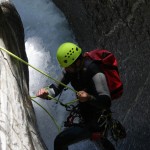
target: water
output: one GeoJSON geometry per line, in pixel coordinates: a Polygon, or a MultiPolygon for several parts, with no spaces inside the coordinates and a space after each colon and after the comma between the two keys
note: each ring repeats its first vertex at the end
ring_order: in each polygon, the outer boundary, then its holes
{"type": "MultiPolygon", "coordinates": [[[[51,0],[12,0],[16,7],[21,17],[24,26],[25,34],[25,43],[26,51],[30,64],[45,72],[51,76],[57,79],[59,73],[61,73],[61,69],[58,64],[56,58],[56,51],[58,47],[61,43],[69,41],[76,43],[74,36],[63,13],[55,6],[51,0]]],[[[37,118],[38,125],[41,135],[45,142],[49,150],[53,150],[53,142],[55,137],[58,133],[57,128],[54,123],[46,113],[43,109],[41,109],[38,105],[33,102],[33,104],[37,118]]],[[[30,95],[35,97],[36,92],[41,88],[51,84],[53,81],[29,67],[30,81],[29,83],[30,87],[30,95]]],[[[52,101],[47,101],[36,98],[37,103],[38,102],[51,113],[57,121],[59,126],[63,127],[63,122],[66,116],[66,112],[64,108],[58,104],[52,101]]],[[[70,149],[88,149],[93,150],[95,149],[90,142],[85,141],[80,144],[76,144],[76,146],[70,146],[70,149]]],[[[67,91],[62,94],[61,100],[66,102],[70,100],[74,99],[74,93],[67,91]]]]}

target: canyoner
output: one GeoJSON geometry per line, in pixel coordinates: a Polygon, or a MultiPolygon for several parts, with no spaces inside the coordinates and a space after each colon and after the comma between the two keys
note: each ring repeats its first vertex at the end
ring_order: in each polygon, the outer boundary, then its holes
{"type": "Polygon", "coordinates": [[[82,49],[74,43],[68,42],[61,44],[57,50],[57,58],[58,62],[63,69],[62,74],[59,79],[59,82],[50,85],[46,88],[42,88],[37,92],[36,96],[42,98],[46,100],[50,100],[59,95],[63,91],[64,87],[63,84],[67,85],[70,82],[75,91],[78,101],[78,105],[70,105],[66,106],[66,110],[71,112],[64,123],[66,129],[57,135],[54,142],[54,150],[68,150],[68,146],[76,142],[86,139],[90,139],[96,142],[101,147],[105,150],[115,150],[114,145],[107,139],[109,131],[111,131],[111,136],[113,140],[117,141],[126,137],[126,133],[125,129],[119,121],[112,118],[111,106],[112,100],[121,97],[123,90],[123,85],[120,79],[118,68],[117,60],[112,53],[106,50],[96,50],[83,54],[82,49]]]}

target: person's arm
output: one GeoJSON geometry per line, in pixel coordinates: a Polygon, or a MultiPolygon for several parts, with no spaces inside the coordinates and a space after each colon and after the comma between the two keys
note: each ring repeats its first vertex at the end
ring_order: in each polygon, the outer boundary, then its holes
{"type": "MultiPolygon", "coordinates": [[[[52,84],[49,86],[45,88],[40,89],[36,95],[36,96],[41,98],[50,100],[51,99],[50,97],[55,97],[64,89],[64,86],[58,83],[59,84],[55,83],[53,84],[52,84]],[[49,94],[50,96],[49,98],[49,94]]],[[[67,85],[70,81],[68,74],[65,72],[65,70],[61,73],[63,74],[59,77],[58,81],[59,81],[64,84],[67,85]]]]}
{"type": "Polygon", "coordinates": [[[111,100],[108,87],[107,84],[107,82],[104,74],[102,73],[97,73],[92,79],[94,83],[96,92],[98,94],[92,95],[91,95],[88,93],[84,91],[79,91],[77,94],[77,96],[80,102],[87,102],[96,107],[101,108],[99,109],[109,108],[111,105],[111,100]]]}
{"type": "Polygon", "coordinates": [[[91,99],[89,100],[98,101],[95,103],[99,103],[102,105],[100,106],[106,107],[110,107],[111,103],[111,101],[109,89],[108,87],[106,78],[104,74],[100,72],[96,74],[95,74],[92,79],[95,86],[95,89],[97,94],[93,95],[91,95],[91,99]]]}
{"type": "Polygon", "coordinates": [[[103,109],[103,107],[106,108],[111,106],[111,101],[110,94],[107,83],[105,75],[101,72],[100,67],[98,63],[93,62],[93,63],[90,64],[88,68],[89,79],[93,78],[92,79],[92,80],[94,87],[94,92],[92,92],[96,94],[92,95],[89,95],[91,94],[84,92],[86,91],[79,91],[77,94],[78,97],[80,102],[85,102],[87,101],[93,105],[101,106],[103,109]]]}

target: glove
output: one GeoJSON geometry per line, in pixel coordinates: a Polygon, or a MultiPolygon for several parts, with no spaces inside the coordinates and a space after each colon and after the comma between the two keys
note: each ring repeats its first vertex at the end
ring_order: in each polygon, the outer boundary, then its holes
{"type": "Polygon", "coordinates": [[[47,99],[50,100],[54,97],[55,97],[55,92],[53,88],[47,88],[47,90],[49,94],[47,95],[47,99]]]}
{"type": "Polygon", "coordinates": [[[85,102],[89,100],[90,98],[90,96],[87,92],[83,91],[79,91],[77,94],[77,96],[80,102],[85,102]]]}
{"type": "Polygon", "coordinates": [[[53,88],[44,88],[40,89],[36,95],[36,96],[44,99],[51,100],[53,96],[54,98],[55,96],[55,90],[54,92],[53,88]],[[50,96],[49,97],[49,95],[50,95],[50,96]]]}

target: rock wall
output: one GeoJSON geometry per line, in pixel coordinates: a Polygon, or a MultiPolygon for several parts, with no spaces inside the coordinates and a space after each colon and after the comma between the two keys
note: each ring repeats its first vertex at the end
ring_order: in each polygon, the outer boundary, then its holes
{"type": "Polygon", "coordinates": [[[85,51],[89,51],[92,49],[97,47],[107,49],[113,52],[116,56],[118,58],[120,74],[124,85],[124,94],[120,100],[112,102],[112,109],[115,117],[122,121],[127,130],[127,138],[119,143],[117,147],[116,145],[117,150],[147,150],[150,145],[149,141],[150,137],[149,130],[150,132],[150,99],[149,91],[150,85],[150,67],[149,63],[150,49],[150,1],[146,0],[89,0],[68,0],[64,1],[60,0],[53,0],[56,5],[63,11],[71,27],[75,34],[76,39],[79,44],[85,51]]]}
{"type": "MultiPolygon", "coordinates": [[[[37,128],[35,116],[31,100],[28,94],[28,66],[23,65],[22,63],[11,57],[6,53],[0,49],[0,150],[43,150],[47,149],[40,136],[37,128]]],[[[27,61],[27,58],[25,53],[24,36],[24,31],[22,23],[20,17],[15,8],[15,7],[8,2],[0,2],[0,48],[6,49],[10,51],[16,55],[27,61]]]]}

